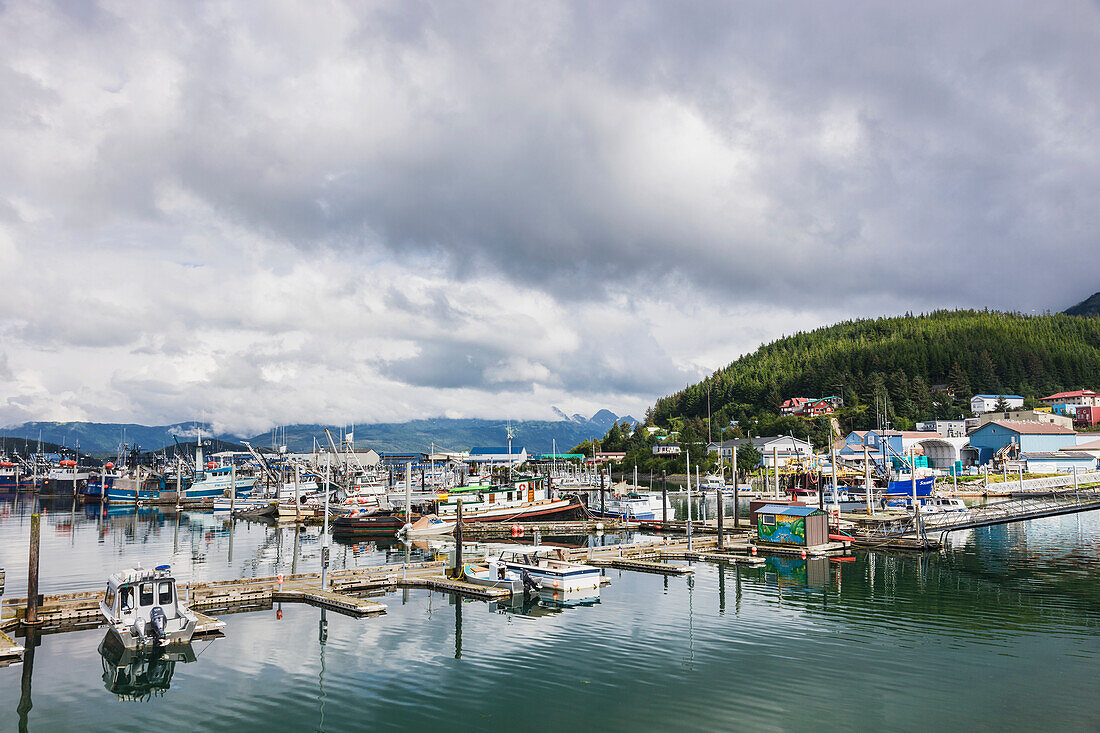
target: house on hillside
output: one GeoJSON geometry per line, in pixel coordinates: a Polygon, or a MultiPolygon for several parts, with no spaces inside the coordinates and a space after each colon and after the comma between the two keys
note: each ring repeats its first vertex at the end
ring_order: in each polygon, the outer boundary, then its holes
{"type": "Polygon", "coordinates": [[[780,414],[785,416],[800,415],[804,413],[811,399],[804,397],[793,397],[784,401],[780,407],[780,414]]]}
{"type": "Polygon", "coordinates": [[[1000,395],[978,394],[973,397],[971,401],[971,411],[975,414],[979,414],[989,412],[993,410],[999,401],[1003,398],[1009,408],[1022,408],[1024,399],[1022,396],[1014,395],[1000,395]]]}
{"type": "Polygon", "coordinates": [[[738,447],[750,444],[761,453],[762,459],[760,465],[771,467],[774,453],[775,461],[781,466],[794,459],[808,458],[813,455],[813,448],[810,442],[788,436],[772,436],[768,437],[742,438],[709,443],[707,449],[709,453],[718,453],[720,459],[726,461],[731,460],[734,445],[738,447]]]}
{"type": "Polygon", "coordinates": [[[1073,424],[1078,427],[1090,427],[1096,425],[1100,422],[1100,406],[1077,406],[1075,410],[1073,424]]]}
{"type": "Polygon", "coordinates": [[[1059,412],[1072,415],[1075,407],[1082,406],[1100,406],[1100,394],[1092,390],[1076,390],[1059,392],[1039,399],[1039,401],[1053,409],[1063,407],[1059,412]]]}
{"type": "Polygon", "coordinates": [[[837,395],[819,398],[793,397],[784,401],[780,407],[780,414],[787,416],[800,416],[815,417],[832,413],[843,406],[843,399],[837,395]]]}
{"type": "Polygon", "coordinates": [[[973,431],[969,436],[970,448],[976,455],[976,463],[980,465],[990,462],[996,454],[1007,446],[1013,445],[1020,454],[1039,453],[1057,451],[1068,445],[1073,446],[1076,441],[1076,433],[1071,429],[1049,423],[997,420],[985,424],[973,431]]]}
{"type": "Polygon", "coordinates": [[[681,454],[682,450],[679,444],[675,443],[658,443],[652,446],[652,454],[656,456],[673,456],[681,454]]]}

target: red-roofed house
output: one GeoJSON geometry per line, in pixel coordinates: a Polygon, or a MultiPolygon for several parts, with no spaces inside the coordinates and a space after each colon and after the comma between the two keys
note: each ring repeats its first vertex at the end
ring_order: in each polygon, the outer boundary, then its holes
{"type": "Polygon", "coordinates": [[[780,407],[780,411],[781,415],[799,415],[805,412],[810,399],[803,397],[793,397],[784,401],[780,407]]]}
{"type": "Polygon", "coordinates": [[[1085,406],[1100,406],[1100,394],[1092,390],[1077,390],[1056,393],[1039,399],[1041,402],[1050,405],[1085,406]]]}

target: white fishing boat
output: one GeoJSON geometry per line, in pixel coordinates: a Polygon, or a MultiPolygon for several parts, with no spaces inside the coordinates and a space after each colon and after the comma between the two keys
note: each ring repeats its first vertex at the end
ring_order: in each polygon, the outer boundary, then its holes
{"type": "Polygon", "coordinates": [[[666,499],[662,510],[662,494],[658,492],[629,491],[610,495],[601,501],[597,494],[590,494],[588,511],[596,517],[616,518],[628,521],[657,520],[664,516],[673,517],[674,513],[670,502],[666,499]]]}
{"type": "Polygon", "coordinates": [[[141,649],[189,643],[197,624],[197,618],[177,597],[176,584],[168,565],[161,565],[152,570],[130,569],[109,576],[106,591],[99,607],[111,630],[126,649],[141,649]]]}
{"type": "Polygon", "coordinates": [[[586,590],[598,590],[601,583],[601,572],[599,568],[567,561],[560,558],[560,549],[540,546],[524,546],[504,549],[499,555],[498,562],[508,570],[516,571],[521,574],[525,572],[536,582],[541,590],[575,591],[586,590]]]}

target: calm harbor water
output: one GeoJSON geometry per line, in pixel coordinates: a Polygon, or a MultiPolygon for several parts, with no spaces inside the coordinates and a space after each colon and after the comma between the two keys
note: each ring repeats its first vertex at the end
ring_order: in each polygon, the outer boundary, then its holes
{"type": "MultiPolygon", "coordinates": [[[[357,620],[303,606],[226,615],[225,638],[194,643],[194,661],[161,662],[144,673],[165,690],[120,700],[120,679],[105,674],[99,647],[103,629],[42,636],[29,662],[0,669],[0,730],[286,730],[624,730],[892,730],[1100,729],[1097,672],[1100,667],[1100,514],[1091,512],[960,534],[945,553],[927,556],[860,553],[851,562],[772,560],[760,570],[696,563],[696,576],[672,578],[613,570],[597,604],[560,609],[529,602],[504,605],[460,601],[429,591],[399,591],[379,598],[389,609],[384,616],[357,620]]],[[[107,573],[140,558],[148,565],[169,558],[182,578],[201,579],[278,572],[315,569],[319,553],[316,530],[299,534],[296,555],[293,530],[238,522],[231,531],[210,515],[98,515],[78,507],[47,510],[43,531],[43,589],[98,587],[107,573]]],[[[7,595],[23,595],[28,506],[16,506],[0,498],[0,564],[8,567],[7,595]]],[[[335,549],[335,563],[370,565],[404,560],[404,546],[365,544],[335,549]]]]}

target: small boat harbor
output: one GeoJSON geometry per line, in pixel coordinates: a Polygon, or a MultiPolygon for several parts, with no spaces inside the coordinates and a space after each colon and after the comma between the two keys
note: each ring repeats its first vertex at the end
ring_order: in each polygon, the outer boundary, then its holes
{"type": "Polygon", "coordinates": [[[92,517],[153,507],[175,515],[199,512],[230,525],[239,522],[321,527],[319,565],[307,572],[177,583],[170,564],[104,569],[105,589],[39,594],[39,513],[32,517],[26,594],[5,596],[0,568],[0,659],[19,660],[25,648],[15,640],[17,632],[53,633],[105,625],[112,645],[131,654],[189,644],[191,639],[223,633],[220,615],[271,608],[283,604],[305,604],[355,618],[385,614],[386,606],[377,597],[397,589],[421,589],[498,604],[531,597],[559,606],[597,601],[609,568],[674,577],[694,572],[684,561],[760,567],[767,557],[843,558],[859,548],[928,552],[942,547],[951,531],[1100,509],[1100,475],[1073,476],[1020,486],[1009,500],[970,504],[933,490],[932,481],[918,481],[915,473],[876,492],[868,475],[862,488],[825,482],[821,473],[775,473],[765,486],[726,485],[721,476],[688,476],[684,487],[643,487],[636,474],[614,483],[608,473],[587,471],[579,465],[479,466],[450,462],[363,465],[329,435],[329,448],[310,455],[267,454],[257,451],[204,458],[202,449],[145,467],[122,455],[87,473],[70,458],[39,474],[34,462],[29,482],[20,480],[29,465],[4,465],[14,479],[6,491],[43,502],[62,499],[92,517]],[[406,546],[405,561],[369,567],[329,569],[333,542],[354,543],[383,538],[406,546]],[[542,542],[542,537],[590,537],[583,547],[542,542]],[[613,533],[635,538],[604,546],[590,540],[613,533]],[[408,548],[415,546],[423,559],[410,561],[408,548]]]}

